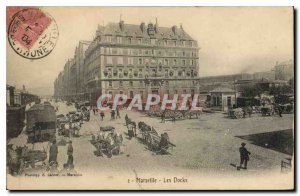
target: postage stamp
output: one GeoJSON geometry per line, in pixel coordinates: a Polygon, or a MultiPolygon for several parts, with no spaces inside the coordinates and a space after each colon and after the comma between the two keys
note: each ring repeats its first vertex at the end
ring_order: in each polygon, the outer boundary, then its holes
{"type": "Polygon", "coordinates": [[[21,10],[14,14],[9,24],[8,31],[8,40],[10,45],[15,52],[21,56],[25,58],[32,59],[39,59],[44,57],[50,54],[55,47],[57,41],[59,36],[58,28],[56,23],[54,19],[47,13],[38,8],[26,8],[21,10]]]}

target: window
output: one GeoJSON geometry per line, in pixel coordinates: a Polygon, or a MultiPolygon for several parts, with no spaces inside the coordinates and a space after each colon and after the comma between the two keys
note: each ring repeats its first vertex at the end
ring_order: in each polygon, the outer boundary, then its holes
{"type": "Polygon", "coordinates": [[[174,59],[173,64],[176,65],[177,65],[177,61],[178,60],[174,59]]]}
{"type": "Polygon", "coordinates": [[[154,69],[152,69],[152,76],[156,76],[156,70],[154,69]]]}
{"type": "Polygon", "coordinates": [[[184,60],[182,60],[182,65],[185,66],[186,65],[186,61],[184,60]]]}
{"type": "Polygon", "coordinates": [[[112,54],[112,48],[107,47],[109,48],[105,49],[107,50],[107,54],[112,54]]]}
{"type": "Polygon", "coordinates": [[[168,43],[166,39],[164,42],[166,47],[168,43]]]}
{"type": "Polygon", "coordinates": [[[178,76],[182,76],[182,71],[178,71],[178,76]]]}
{"type": "MultiPolygon", "coordinates": [[[[122,87],[123,87],[123,81],[119,81],[119,86],[122,87]]],[[[120,91],[120,94],[124,93],[121,91],[120,91]],[[121,93],[121,92],[122,92],[123,93],[121,93]]]]}
{"type": "Polygon", "coordinates": [[[133,91],[130,91],[130,98],[133,98],[133,91]]]}
{"type": "Polygon", "coordinates": [[[186,94],[187,92],[185,88],[183,91],[183,94],[186,94]]]}
{"type": "Polygon", "coordinates": [[[162,54],[160,50],[158,51],[158,55],[160,55],[161,57],[162,54]]]}
{"type": "Polygon", "coordinates": [[[138,40],[138,44],[141,44],[141,40],[142,41],[140,37],[138,40]]]}
{"type": "Polygon", "coordinates": [[[117,54],[123,55],[122,54],[122,49],[121,48],[117,48],[117,54]]]}
{"type": "Polygon", "coordinates": [[[123,57],[117,57],[117,63],[119,64],[123,64],[123,57]]]}
{"type": "Polygon", "coordinates": [[[148,55],[148,50],[145,50],[145,55],[148,55]]]}
{"type": "Polygon", "coordinates": [[[109,81],[109,87],[112,87],[112,81],[109,81]]]}
{"type": "Polygon", "coordinates": [[[112,38],[111,40],[111,36],[106,36],[106,38],[107,42],[111,42],[112,38]]]}
{"type": "Polygon", "coordinates": [[[154,45],[156,41],[155,39],[151,39],[151,41],[150,41],[152,45],[154,45]]]}
{"type": "Polygon", "coordinates": [[[111,56],[107,56],[107,64],[112,64],[112,57],[111,56]]]}
{"type": "Polygon", "coordinates": [[[130,57],[128,59],[128,64],[131,65],[133,64],[133,59],[134,58],[130,57]]]}
{"type": "Polygon", "coordinates": [[[183,51],[182,54],[182,56],[185,56],[185,51],[183,51]]]}
{"type": "Polygon", "coordinates": [[[143,81],[139,81],[140,86],[144,85],[143,84],[143,81]]]}
{"type": "Polygon", "coordinates": [[[168,65],[168,59],[165,59],[164,61],[164,65],[168,65]]]}
{"type": "Polygon", "coordinates": [[[140,57],[139,59],[139,65],[143,64],[142,63],[142,59],[140,57]]]}
{"type": "Polygon", "coordinates": [[[118,35],[117,39],[117,43],[122,43],[122,37],[119,37],[118,35]]]}
{"type": "Polygon", "coordinates": [[[143,101],[143,91],[140,91],[141,98],[143,101]]]}
{"type": "Polygon", "coordinates": [[[175,40],[174,42],[174,46],[176,47],[177,46],[177,42],[175,40]]]}
{"type": "Polygon", "coordinates": [[[130,86],[133,86],[133,81],[131,81],[129,82],[130,86]]]}

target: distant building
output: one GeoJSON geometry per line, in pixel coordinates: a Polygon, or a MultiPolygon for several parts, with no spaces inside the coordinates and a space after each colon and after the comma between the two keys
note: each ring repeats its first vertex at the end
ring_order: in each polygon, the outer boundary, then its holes
{"type": "Polygon", "coordinates": [[[279,63],[276,63],[275,68],[275,79],[278,80],[283,80],[287,81],[294,77],[294,64],[292,60],[288,61],[279,63]]]}
{"type": "Polygon", "coordinates": [[[218,88],[212,90],[210,93],[211,98],[210,99],[211,103],[211,107],[216,110],[227,111],[231,108],[236,104],[236,99],[237,95],[235,90],[225,87],[218,87],[218,88]]]}
{"type": "Polygon", "coordinates": [[[275,80],[275,71],[273,70],[269,71],[261,72],[257,72],[253,73],[253,80],[260,80],[264,79],[271,80],[275,80]]]}
{"type": "Polygon", "coordinates": [[[80,41],[78,45],[75,50],[74,58],[67,60],[66,64],[64,66],[64,70],[60,72],[54,83],[54,97],[58,98],[69,99],[67,100],[73,99],[84,100],[85,87],[84,84],[84,64],[85,52],[88,47],[90,43],[89,41],[80,41]]]}

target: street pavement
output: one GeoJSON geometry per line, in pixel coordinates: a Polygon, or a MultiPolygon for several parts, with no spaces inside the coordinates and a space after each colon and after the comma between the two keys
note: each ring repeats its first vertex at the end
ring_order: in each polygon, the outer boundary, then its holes
{"type": "MultiPolygon", "coordinates": [[[[282,160],[291,156],[269,149],[254,145],[249,142],[235,136],[239,136],[293,128],[293,114],[285,114],[282,119],[277,116],[267,117],[263,117],[258,114],[253,114],[251,118],[239,119],[233,119],[225,118],[223,113],[204,113],[197,119],[193,119],[179,120],[175,122],[168,121],[161,123],[159,118],[151,118],[139,112],[134,111],[120,110],[121,118],[113,120],[111,120],[109,111],[106,111],[104,120],[102,121],[99,114],[94,115],[91,110],[90,121],[83,124],[80,130],[80,137],[71,138],[74,150],[74,163],[76,172],[84,173],[92,173],[99,175],[108,175],[112,171],[118,171],[119,173],[131,171],[135,172],[145,172],[150,171],[155,173],[160,171],[169,172],[176,171],[186,173],[192,173],[195,171],[203,173],[225,173],[236,171],[235,165],[239,165],[239,148],[242,142],[247,143],[246,147],[251,154],[247,172],[251,174],[258,174],[272,172],[280,172],[280,164],[282,160]],[[137,123],[143,121],[157,130],[159,134],[167,132],[171,142],[177,146],[171,148],[168,155],[159,155],[147,149],[147,147],[136,138],[129,139],[125,133],[127,133],[127,129],[125,125],[125,113],[137,123]],[[102,157],[98,157],[94,155],[95,148],[90,142],[93,134],[97,134],[100,130],[100,126],[111,126],[115,127],[115,132],[119,133],[123,135],[123,142],[120,155],[114,156],[112,158],[102,157]]],[[[63,164],[67,162],[67,145],[58,145],[58,157],[59,169],[62,169],[63,164]]],[[[70,111],[75,111],[75,106],[68,106],[62,102],[52,103],[52,105],[57,106],[59,110],[56,114],[66,114],[70,111]]],[[[50,144],[47,142],[35,144],[34,149],[45,149],[49,151],[50,144]]],[[[26,143],[26,136],[23,132],[19,137],[10,142],[22,141],[26,143]]],[[[69,137],[57,136],[58,144],[62,140],[68,141],[69,137]]]]}
{"type": "MultiPolygon", "coordinates": [[[[89,122],[84,122],[81,128],[79,138],[73,138],[74,156],[74,160],[75,168],[81,172],[88,171],[100,172],[113,170],[122,171],[133,170],[137,171],[157,170],[192,170],[196,169],[206,172],[210,171],[215,172],[225,172],[237,169],[231,165],[239,164],[239,147],[242,142],[247,142],[246,148],[251,152],[250,160],[248,164],[249,172],[258,173],[262,171],[266,172],[275,170],[280,171],[280,166],[281,160],[291,156],[273,150],[254,145],[235,136],[239,136],[293,128],[293,114],[285,114],[282,119],[277,116],[267,117],[263,117],[258,114],[254,114],[251,118],[239,119],[231,119],[225,118],[223,113],[215,113],[211,114],[205,113],[200,116],[199,119],[189,119],[176,121],[175,123],[168,121],[161,123],[159,118],[150,118],[139,112],[133,111],[121,110],[121,119],[111,120],[109,111],[105,111],[105,117],[102,122],[99,114],[94,115],[91,111],[91,117],[89,122]],[[176,146],[169,150],[170,155],[157,155],[153,152],[149,150],[136,138],[129,140],[126,135],[127,131],[124,117],[127,113],[129,117],[136,122],[143,121],[152,126],[160,133],[167,132],[171,140],[176,146]],[[121,149],[121,154],[112,158],[102,157],[98,157],[93,154],[95,148],[90,142],[92,134],[96,134],[100,131],[100,126],[111,126],[115,127],[115,132],[121,133],[124,139],[121,149]]],[[[65,163],[67,159],[66,146],[60,146],[58,159],[60,163],[65,163]]],[[[68,111],[75,110],[74,106],[67,106],[63,103],[54,103],[59,105],[59,113],[66,114],[68,111]]]]}

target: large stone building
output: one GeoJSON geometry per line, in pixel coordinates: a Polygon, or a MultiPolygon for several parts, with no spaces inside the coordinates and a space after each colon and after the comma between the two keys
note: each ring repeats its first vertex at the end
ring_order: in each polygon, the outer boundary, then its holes
{"type": "Polygon", "coordinates": [[[280,62],[282,63],[276,63],[275,68],[275,79],[278,80],[282,80],[287,81],[293,78],[294,76],[294,64],[292,60],[288,60],[290,61],[280,62]]]}
{"type": "Polygon", "coordinates": [[[71,88],[63,87],[62,96],[56,97],[66,97],[78,95],[84,93],[84,99],[90,101],[94,105],[97,99],[101,94],[108,93],[113,95],[118,94],[126,94],[131,98],[137,93],[142,94],[143,101],[148,94],[169,94],[169,95],[185,93],[197,94],[197,89],[195,85],[198,77],[199,66],[198,51],[199,53],[198,43],[189,35],[185,31],[182,26],[160,27],[157,22],[155,24],[149,23],[150,24],[141,23],[140,25],[130,24],[125,24],[122,20],[118,23],[110,23],[105,26],[99,26],[95,38],[89,45],[85,52],[84,63],[79,72],[82,79],[76,80],[78,85],[74,85],[74,71],[72,69],[74,63],[72,60],[68,61],[62,74],[64,76],[59,76],[55,83],[55,92],[64,85],[73,85],[71,88]],[[68,80],[62,84],[59,82],[68,80]]]}
{"type": "Polygon", "coordinates": [[[64,99],[69,100],[74,99],[80,100],[84,100],[85,87],[84,84],[84,64],[85,52],[88,47],[90,43],[89,41],[80,41],[78,45],[75,50],[74,58],[67,60],[66,64],[64,65],[64,69],[59,74],[57,78],[54,83],[54,95],[55,97],[64,99]]]}

